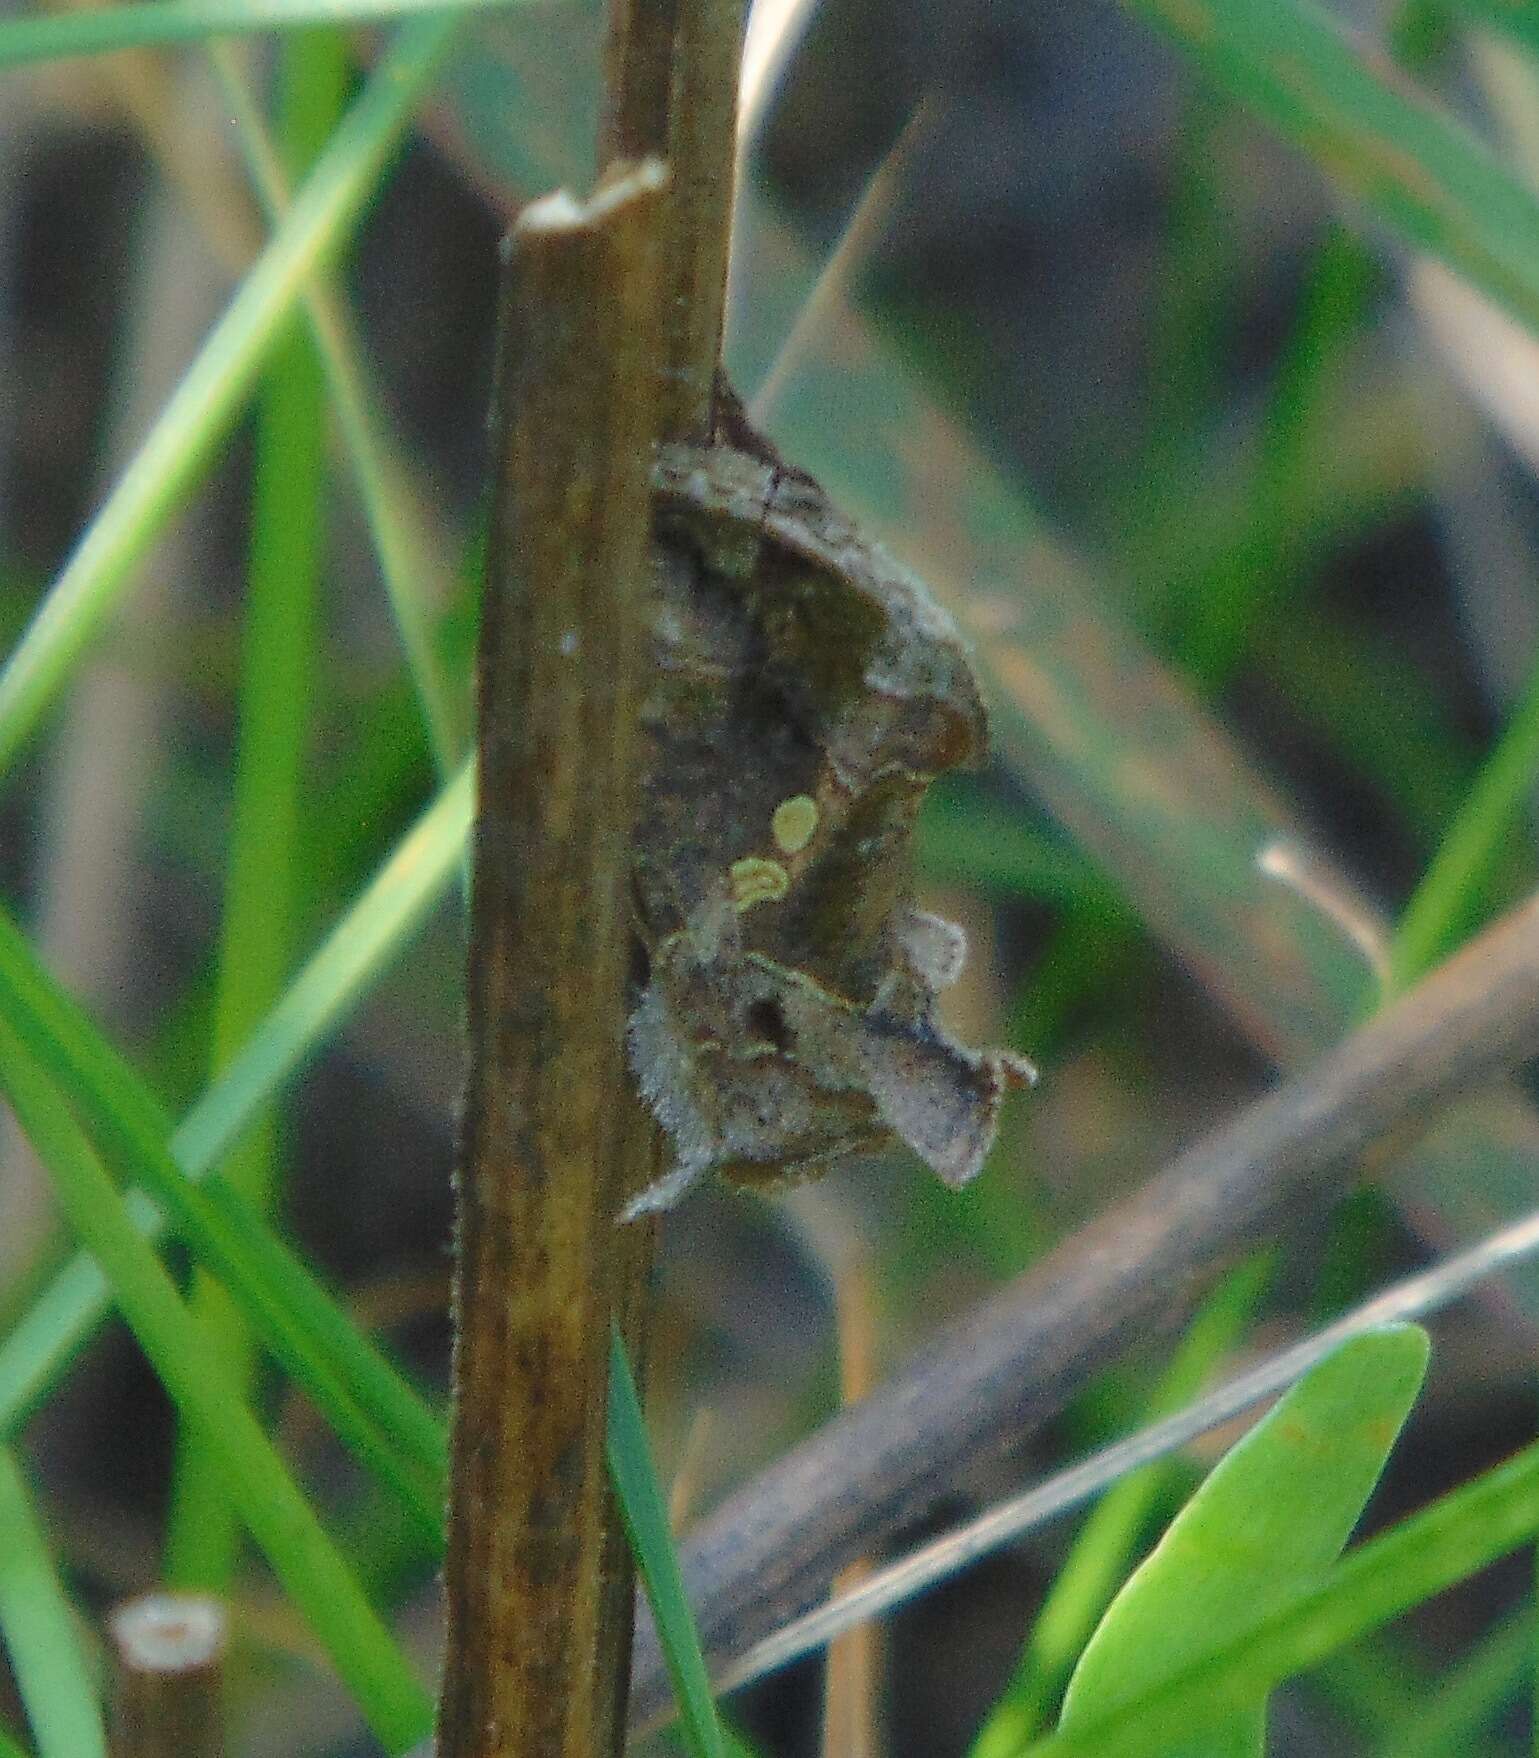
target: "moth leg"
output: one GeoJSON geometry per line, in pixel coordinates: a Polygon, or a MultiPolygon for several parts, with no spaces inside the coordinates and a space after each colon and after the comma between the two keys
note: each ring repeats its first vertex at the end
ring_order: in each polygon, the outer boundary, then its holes
{"type": "Polygon", "coordinates": [[[685,1159],[678,1162],[668,1173],[648,1186],[628,1203],[619,1213],[618,1220],[621,1224],[628,1223],[650,1213],[661,1212],[675,1206],[682,1196],[706,1175],[709,1163],[700,1159],[685,1159]]]}

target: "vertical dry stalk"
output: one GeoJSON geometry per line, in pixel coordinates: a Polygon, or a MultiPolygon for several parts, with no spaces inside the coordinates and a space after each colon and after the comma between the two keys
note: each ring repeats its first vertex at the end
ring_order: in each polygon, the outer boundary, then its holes
{"type": "Polygon", "coordinates": [[[514,230],[499,398],[506,430],[493,555],[481,650],[481,791],[470,968],[471,1073],[460,1211],[455,1447],[448,1565],[449,1641],[438,1734],[440,1758],[582,1758],[622,1746],[632,1615],[630,1559],[603,1480],[606,1341],[614,1321],[640,1361],[655,1223],[613,1232],[612,1215],[655,1171],[658,1139],[623,1070],[624,893],[631,828],[653,438],[708,439],[720,345],[732,187],[736,92],[745,0],[612,0],[601,163],[666,153],[680,193],[662,193],[660,174],[611,172],[586,210],[560,196],[528,210],[514,230]]]}
{"type": "MultiPolygon", "coordinates": [[[[720,349],[733,189],[737,87],[747,0],[609,0],[604,106],[598,145],[599,164],[662,155],[669,164],[669,183],[658,219],[663,338],[656,436],[667,441],[709,438],[720,349]],[[699,295],[701,308],[679,305],[699,295]]],[[[596,1751],[620,1753],[624,1745],[634,1598],[631,1558],[624,1533],[612,1523],[602,1561],[600,1650],[614,1655],[606,1725],[596,1730],[596,1751]]],[[[616,1249],[616,1316],[641,1385],[646,1385],[645,1319],[658,1222],[651,1217],[627,1227],[616,1249]]],[[[617,1098],[621,1137],[616,1155],[629,1193],[652,1181],[662,1168],[661,1134],[628,1080],[617,1098]]]]}
{"type": "Polygon", "coordinates": [[[612,0],[606,62],[608,95],[601,148],[615,154],[665,153],[671,170],[664,254],[665,348],[659,431],[667,441],[705,443],[711,435],[723,323],[735,171],[738,80],[747,9],[746,0],[612,0]]]}
{"type": "Polygon", "coordinates": [[[668,155],[672,170],[670,248],[666,272],[665,361],[660,427],[665,440],[703,443],[711,437],[722,334],[736,156],[737,91],[747,0],[679,0],[668,155]]]}
{"type": "Polygon", "coordinates": [[[674,75],[674,46],[680,0],[609,0],[605,49],[603,110],[599,127],[598,160],[600,164],[658,154],[666,157],[674,75]]]}
{"type": "Polygon", "coordinates": [[[627,906],[657,370],[656,233],[664,169],[655,160],[611,177],[586,206],[558,193],[525,210],[510,238],[497,398],[501,450],[479,664],[480,809],[476,837],[468,992],[471,1051],[459,1193],[455,1417],[447,1568],[448,1647],[440,1710],[439,1758],[593,1758],[615,1718],[623,1656],[603,1612],[602,1566],[615,1555],[615,1524],[605,1473],[606,1364],[621,1233],[613,1219],[623,1200],[624,991],[629,935],[627,906]]]}
{"type": "Polygon", "coordinates": [[[111,1748],[114,1758],[220,1758],[225,1750],[223,1706],[223,1665],[227,1622],[220,1602],[202,1595],[153,1593],[124,1604],[112,1615],[109,1628],[116,1648],[117,1668],[111,1748]]]}

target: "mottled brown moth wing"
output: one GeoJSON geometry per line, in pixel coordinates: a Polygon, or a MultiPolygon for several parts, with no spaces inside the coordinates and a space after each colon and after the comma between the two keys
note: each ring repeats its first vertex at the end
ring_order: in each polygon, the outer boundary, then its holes
{"type": "Polygon", "coordinates": [[[758,1184],[812,1176],[841,1160],[905,1143],[953,1185],[974,1176],[991,1142],[1004,1091],[1034,1077],[1029,1064],[1004,1052],[972,1052],[952,1040],[933,1019],[935,993],[959,974],[965,950],[960,930],[914,907],[912,837],[923,794],[937,772],[979,759],[986,730],[976,683],[956,629],[915,577],[843,519],[813,480],[754,446],[663,447],[656,472],[652,683],[643,706],[644,784],[637,834],[636,895],[649,968],[630,1021],[629,1054],[643,1093],[671,1141],[676,1164],[625,1211],[626,1218],[668,1206],[707,1173],[758,1184]]]}

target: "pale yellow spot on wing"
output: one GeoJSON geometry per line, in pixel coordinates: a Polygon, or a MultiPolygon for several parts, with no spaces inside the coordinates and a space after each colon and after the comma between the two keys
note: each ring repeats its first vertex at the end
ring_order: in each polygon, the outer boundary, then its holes
{"type": "Polygon", "coordinates": [[[789,877],[784,867],[777,862],[759,857],[747,857],[732,864],[729,870],[734,906],[740,913],[760,903],[778,901],[786,895],[789,885],[789,877]]]}
{"type": "Polygon", "coordinates": [[[772,830],[776,844],[784,854],[794,854],[803,849],[810,840],[816,828],[819,815],[816,803],[809,796],[802,794],[785,799],[776,809],[772,818],[772,830]]]}

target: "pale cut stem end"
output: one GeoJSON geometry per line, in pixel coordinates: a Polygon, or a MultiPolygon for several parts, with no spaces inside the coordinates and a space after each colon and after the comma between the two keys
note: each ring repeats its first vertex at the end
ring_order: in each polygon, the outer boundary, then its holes
{"type": "Polygon", "coordinates": [[[109,1625],[118,1660],[112,1745],[113,1758],[218,1758],[225,1750],[223,1703],[223,1663],[227,1637],[227,1618],[221,1602],[204,1595],[154,1592],[126,1603],[113,1613],[109,1625]]]}

